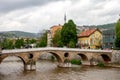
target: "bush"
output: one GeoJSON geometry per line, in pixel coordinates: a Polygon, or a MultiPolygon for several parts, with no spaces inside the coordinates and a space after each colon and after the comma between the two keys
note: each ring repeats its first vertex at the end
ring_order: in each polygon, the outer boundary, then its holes
{"type": "Polygon", "coordinates": [[[81,65],[82,64],[81,60],[73,59],[72,61],[71,59],[71,64],[81,65]]]}
{"type": "Polygon", "coordinates": [[[75,48],[75,44],[73,40],[72,39],[69,43],[69,47],[71,48],[75,48]]]}
{"type": "Polygon", "coordinates": [[[96,65],[100,67],[105,67],[105,64],[102,62],[101,62],[96,65]]]}
{"type": "Polygon", "coordinates": [[[53,56],[51,56],[51,61],[55,61],[55,57],[53,56]]]}

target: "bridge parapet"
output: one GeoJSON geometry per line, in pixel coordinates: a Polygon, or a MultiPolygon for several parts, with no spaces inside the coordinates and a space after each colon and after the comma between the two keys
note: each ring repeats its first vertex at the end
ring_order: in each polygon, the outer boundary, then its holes
{"type": "MultiPolygon", "coordinates": [[[[24,65],[24,69],[31,69],[31,70],[35,68],[36,67],[33,67],[40,56],[47,53],[50,53],[55,56],[58,61],[59,65],[60,64],[59,66],[63,66],[63,67],[65,66],[66,67],[66,63],[67,63],[71,60],[77,56],[78,57],[79,55],[79,57],[82,61],[86,61],[85,60],[89,62],[92,58],[96,59],[96,60],[100,59],[101,60],[107,61],[111,61],[112,54],[112,50],[99,50],[87,49],[71,48],[56,48],[50,47],[46,47],[44,48],[35,48],[25,49],[21,49],[5,50],[0,50],[0,61],[1,63],[3,59],[9,56],[16,56],[18,57],[23,61],[24,65]],[[109,60],[106,58],[110,58],[109,60]],[[67,60],[68,62],[65,61],[67,60]],[[64,64],[65,62],[65,65],[64,64]]],[[[70,66],[69,63],[67,66],[70,66]]]]}
{"type": "Polygon", "coordinates": [[[4,50],[0,52],[3,53],[22,53],[29,52],[42,51],[60,51],[73,52],[87,52],[100,53],[105,53],[103,52],[108,53],[112,53],[112,50],[97,50],[89,49],[85,49],[71,48],[58,48],[50,47],[47,47],[43,48],[38,48],[24,49],[18,49],[8,50],[4,50]]]}

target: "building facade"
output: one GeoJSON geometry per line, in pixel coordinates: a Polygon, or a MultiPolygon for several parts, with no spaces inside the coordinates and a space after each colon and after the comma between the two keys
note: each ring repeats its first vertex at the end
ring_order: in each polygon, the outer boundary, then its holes
{"type": "Polygon", "coordinates": [[[61,30],[62,28],[63,27],[59,24],[60,25],[55,25],[50,28],[50,30],[48,30],[47,39],[47,46],[49,46],[49,47],[53,45],[52,42],[52,38],[54,37],[55,33],[57,30],[61,30]]]}
{"type": "Polygon", "coordinates": [[[93,29],[89,29],[85,30],[78,35],[78,43],[80,46],[80,48],[87,49],[97,49],[101,48],[101,46],[102,34],[100,30],[95,28],[91,28],[93,29]]]}
{"type": "Polygon", "coordinates": [[[60,25],[55,25],[50,28],[50,30],[52,38],[54,37],[55,33],[57,30],[61,30],[62,28],[63,27],[59,24],[60,25]]]}
{"type": "Polygon", "coordinates": [[[102,31],[103,38],[102,41],[102,48],[105,49],[112,49],[114,47],[115,35],[115,30],[113,29],[108,29],[110,30],[106,30],[102,31]]]}

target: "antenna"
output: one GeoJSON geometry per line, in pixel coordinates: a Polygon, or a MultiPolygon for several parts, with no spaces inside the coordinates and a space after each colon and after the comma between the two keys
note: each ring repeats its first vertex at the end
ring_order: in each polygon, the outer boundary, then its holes
{"type": "MultiPolygon", "coordinates": [[[[119,22],[120,20],[120,19],[119,17],[119,22]]],[[[119,16],[120,17],[120,13],[119,16]]]]}
{"type": "Polygon", "coordinates": [[[66,12],[64,15],[64,23],[66,23],[66,12]]]}

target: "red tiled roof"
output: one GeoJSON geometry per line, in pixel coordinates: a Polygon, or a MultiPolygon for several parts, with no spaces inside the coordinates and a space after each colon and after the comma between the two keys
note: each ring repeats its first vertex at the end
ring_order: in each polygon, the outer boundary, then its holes
{"type": "Polygon", "coordinates": [[[79,35],[77,36],[80,37],[88,37],[89,36],[97,30],[98,29],[94,28],[92,29],[88,29],[84,31],[79,35]]]}

